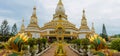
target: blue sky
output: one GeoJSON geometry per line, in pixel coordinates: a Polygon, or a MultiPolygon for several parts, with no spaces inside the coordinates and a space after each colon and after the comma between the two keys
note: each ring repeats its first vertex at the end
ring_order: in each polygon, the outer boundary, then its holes
{"type": "MultiPolygon", "coordinates": [[[[94,22],[95,29],[98,34],[101,33],[102,29],[102,24],[104,23],[106,26],[107,32],[109,35],[118,34],[120,33],[120,24],[119,26],[120,22],[119,23],[120,19],[120,1],[118,0],[63,0],[64,8],[65,6],[66,13],[68,16],[68,20],[74,24],[75,24],[78,29],[80,26],[82,14],[82,10],[85,9],[86,11],[86,17],[88,22],[88,26],[91,27],[92,22],[94,22]]],[[[52,18],[52,17],[55,11],[56,6],[58,2],[58,0],[0,0],[0,25],[2,21],[6,19],[8,20],[10,26],[11,26],[15,23],[17,23],[18,28],[20,28],[23,17],[25,21],[25,24],[26,28],[29,23],[30,19],[30,18],[32,14],[33,8],[35,6],[37,7],[37,11],[38,21],[41,28],[43,25],[53,19],[52,18]]]]}

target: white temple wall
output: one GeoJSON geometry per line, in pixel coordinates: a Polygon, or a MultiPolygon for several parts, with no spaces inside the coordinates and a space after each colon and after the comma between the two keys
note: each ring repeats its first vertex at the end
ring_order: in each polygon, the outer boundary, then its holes
{"type": "Polygon", "coordinates": [[[79,39],[85,38],[86,36],[86,34],[79,34],[79,39]]]}
{"type": "Polygon", "coordinates": [[[39,38],[40,37],[40,33],[32,33],[32,37],[37,38],[39,38]]]}

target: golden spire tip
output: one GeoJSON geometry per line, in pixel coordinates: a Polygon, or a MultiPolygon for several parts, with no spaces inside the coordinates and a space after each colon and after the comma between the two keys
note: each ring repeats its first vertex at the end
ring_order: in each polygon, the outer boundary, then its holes
{"type": "Polygon", "coordinates": [[[63,5],[62,2],[62,0],[59,0],[58,5],[63,5]]]}
{"type": "Polygon", "coordinates": [[[83,8],[83,13],[85,13],[85,10],[83,8]]]}

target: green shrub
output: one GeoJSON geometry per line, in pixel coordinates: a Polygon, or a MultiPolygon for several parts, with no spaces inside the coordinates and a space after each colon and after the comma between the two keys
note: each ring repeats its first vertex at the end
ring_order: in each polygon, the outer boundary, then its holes
{"type": "Polygon", "coordinates": [[[22,50],[28,50],[28,45],[23,45],[22,50]]]}
{"type": "Polygon", "coordinates": [[[111,48],[116,50],[120,51],[120,38],[116,39],[111,42],[111,48]]]}

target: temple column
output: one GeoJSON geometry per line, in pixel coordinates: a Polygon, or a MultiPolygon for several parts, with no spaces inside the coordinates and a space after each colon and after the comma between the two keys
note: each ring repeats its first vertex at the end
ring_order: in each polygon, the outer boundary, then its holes
{"type": "Polygon", "coordinates": [[[64,41],[64,35],[61,40],[64,41]]]}
{"type": "Polygon", "coordinates": [[[57,41],[59,41],[59,39],[60,38],[56,37],[57,41]]]}
{"type": "Polygon", "coordinates": [[[72,35],[71,38],[72,39],[73,39],[72,35]]]}

